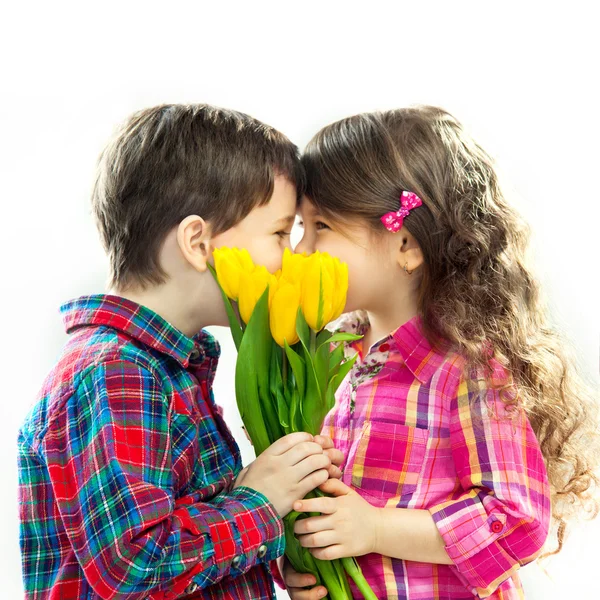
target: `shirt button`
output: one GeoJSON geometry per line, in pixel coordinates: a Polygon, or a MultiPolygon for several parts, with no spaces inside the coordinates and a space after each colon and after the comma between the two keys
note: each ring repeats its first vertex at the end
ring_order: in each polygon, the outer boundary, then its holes
{"type": "Polygon", "coordinates": [[[196,360],[200,357],[200,350],[196,347],[194,347],[190,355],[190,359],[195,361],[196,360]]]}
{"type": "Polygon", "coordinates": [[[378,350],[381,352],[385,352],[389,350],[390,349],[390,345],[387,343],[385,343],[381,345],[378,350]]]}
{"type": "Polygon", "coordinates": [[[198,588],[199,586],[195,583],[191,583],[191,584],[187,586],[185,590],[185,594],[191,594],[195,592],[198,588]]]}
{"type": "Polygon", "coordinates": [[[499,521],[495,521],[491,524],[491,528],[492,532],[496,533],[500,533],[503,529],[503,526],[501,522],[499,521]]]}
{"type": "Polygon", "coordinates": [[[267,553],[267,546],[263,544],[258,548],[258,552],[257,554],[259,558],[264,558],[267,553]]]}
{"type": "Polygon", "coordinates": [[[232,561],[232,566],[237,569],[239,566],[241,562],[241,557],[239,556],[235,556],[232,561]]]}

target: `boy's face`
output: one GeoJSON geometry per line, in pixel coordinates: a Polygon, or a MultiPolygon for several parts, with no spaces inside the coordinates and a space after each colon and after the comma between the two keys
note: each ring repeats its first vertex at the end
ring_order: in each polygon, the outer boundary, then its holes
{"type": "Polygon", "coordinates": [[[281,268],[283,253],[286,247],[291,249],[290,239],[291,231],[295,220],[296,206],[296,187],[283,175],[275,178],[273,195],[267,204],[254,208],[245,218],[232,228],[212,238],[212,245],[217,248],[221,246],[243,248],[248,250],[255,264],[265,266],[272,273],[281,268]]]}

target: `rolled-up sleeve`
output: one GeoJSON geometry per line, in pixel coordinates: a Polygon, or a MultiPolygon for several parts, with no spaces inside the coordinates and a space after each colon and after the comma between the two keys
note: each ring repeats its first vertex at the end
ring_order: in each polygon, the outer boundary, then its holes
{"type": "MultiPolygon", "coordinates": [[[[500,584],[514,573],[520,566],[532,561],[538,556],[547,538],[551,514],[550,495],[545,465],[537,440],[524,411],[518,404],[511,408],[507,408],[498,389],[488,386],[483,379],[463,380],[459,384],[457,392],[450,402],[450,440],[452,455],[461,489],[455,498],[428,508],[445,543],[446,551],[454,563],[453,570],[476,597],[485,598],[492,594],[500,584]]],[[[496,362],[492,379],[494,383],[508,383],[501,367],[496,362]]]]}

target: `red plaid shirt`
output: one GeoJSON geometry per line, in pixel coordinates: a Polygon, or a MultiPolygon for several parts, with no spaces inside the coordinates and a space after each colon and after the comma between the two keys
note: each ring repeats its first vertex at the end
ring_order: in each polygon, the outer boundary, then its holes
{"type": "Polygon", "coordinates": [[[39,398],[19,432],[19,483],[22,563],[26,598],[40,600],[117,598],[158,600],[170,598],[269,599],[275,596],[267,563],[284,552],[283,524],[265,496],[246,487],[230,488],[241,467],[239,450],[214,403],[211,387],[220,350],[216,341],[205,331],[191,340],[148,309],[116,296],[92,296],[76,300],[61,308],[70,337],[61,358],[44,383],[39,398]]]}

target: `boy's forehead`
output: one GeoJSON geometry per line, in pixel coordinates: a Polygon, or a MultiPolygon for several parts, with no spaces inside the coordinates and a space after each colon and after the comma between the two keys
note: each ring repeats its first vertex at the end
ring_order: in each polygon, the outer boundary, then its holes
{"type": "Polygon", "coordinates": [[[296,212],[297,196],[296,186],[285,177],[279,175],[275,180],[274,190],[269,201],[265,206],[266,212],[268,212],[269,216],[275,220],[286,220],[293,219],[296,212]]]}

